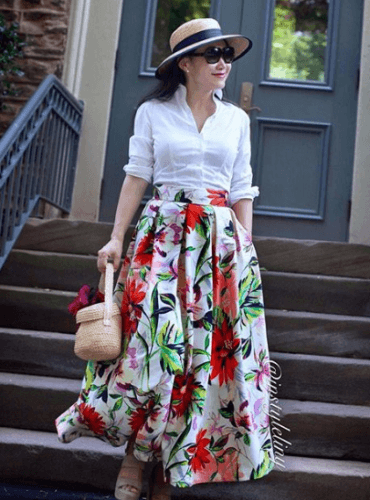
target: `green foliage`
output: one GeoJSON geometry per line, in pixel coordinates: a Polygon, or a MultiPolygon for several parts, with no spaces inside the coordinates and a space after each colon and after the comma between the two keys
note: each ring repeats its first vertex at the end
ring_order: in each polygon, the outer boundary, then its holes
{"type": "Polygon", "coordinates": [[[210,9],[211,0],[159,0],[158,3],[155,30],[152,64],[154,67],[158,66],[163,59],[171,53],[169,45],[169,37],[174,30],[183,23],[192,19],[208,17],[210,9]]]}
{"type": "Polygon", "coordinates": [[[0,13],[0,110],[4,109],[3,100],[3,96],[8,95],[16,95],[18,92],[10,82],[7,77],[12,74],[20,76],[24,74],[16,62],[16,58],[22,57],[22,51],[26,43],[17,31],[18,27],[17,23],[12,23],[8,26],[3,15],[0,13]]]}
{"type": "MultiPolygon", "coordinates": [[[[324,81],[325,50],[327,42],[326,33],[326,29],[327,15],[321,14],[317,14],[314,19],[312,15],[307,17],[305,21],[301,18],[297,19],[293,4],[290,1],[278,1],[275,10],[275,17],[273,34],[269,78],[286,79],[324,81]],[[304,26],[307,31],[297,31],[297,26],[304,26]],[[320,22],[317,20],[321,18],[320,22]]],[[[307,3],[301,2],[305,7],[307,3]]]]}

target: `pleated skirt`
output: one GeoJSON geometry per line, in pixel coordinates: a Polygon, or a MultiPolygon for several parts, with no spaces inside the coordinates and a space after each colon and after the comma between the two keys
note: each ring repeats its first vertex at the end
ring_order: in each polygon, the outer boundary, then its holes
{"type": "Polygon", "coordinates": [[[250,234],[241,224],[230,207],[227,191],[207,189],[181,189],[175,186],[156,185],[137,223],[117,280],[114,297],[122,312],[123,351],[117,359],[101,362],[88,361],[78,400],[56,420],[59,441],[67,443],[82,435],[93,435],[115,446],[126,445],[131,437],[134,441],[134,454],[141,461],[162,460],[166,476],[174,486],[185,487],[207,482],[241,481],[262,478],[275,466],[269,415],[271,374],[259,264],[250,234]]]}

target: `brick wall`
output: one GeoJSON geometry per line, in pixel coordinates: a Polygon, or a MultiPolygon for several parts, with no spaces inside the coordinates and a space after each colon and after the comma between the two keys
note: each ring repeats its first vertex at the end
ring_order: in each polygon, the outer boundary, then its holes
{"type": "Polygon", "coordinates": [[[0,137],[47,74],[54,74],[61,79],[62,75],[66,45],[71,3],[72,0],[0,0],[0,10],[7,21],[16,21],[19,25],[19,32],[25,35],[28,46],[24,48],[24,58],[20,60],[19,65],[25,73],[23,77],[15,76],[9,78],[21,92],[17,97],[8,97],[4,100],[7,107],[5,111],[0,112],[0,137]]]}

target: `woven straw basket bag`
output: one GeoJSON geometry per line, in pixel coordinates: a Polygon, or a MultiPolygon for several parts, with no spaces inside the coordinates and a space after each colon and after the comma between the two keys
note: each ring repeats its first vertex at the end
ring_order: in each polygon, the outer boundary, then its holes
{"type": "Polygon", "coordinates": [[[76,317],[76,321],[79,326],[76,335],[74,350],[76,356],[84,360],[102,361],[115,359],[120,355],[122,343],[122,321],[120,309],[116,303],[113,303],[113,284],[114,272],[112,263],[108,263],[106,267],[106,273],[102,275],[101,283],[105,281],[105,302],[86,307],[78,311],[76,317]]]}

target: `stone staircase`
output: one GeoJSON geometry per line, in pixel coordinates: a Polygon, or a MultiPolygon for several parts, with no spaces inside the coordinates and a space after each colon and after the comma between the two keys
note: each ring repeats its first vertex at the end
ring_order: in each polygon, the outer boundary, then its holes
{"type": "MultiPolygon", "coordinates": [[[[281,437],[288,441],[278,467],[267,476],[256,481],[231,484],[201,485],[190,489],[173,491],[173,499],[216,500],[228,497],[234,500],[317,500],[370,500],[370,247],[338,243],[264,238],[259,237],[254,240],[262,269],[270,352],[270,357],[280,366],[282,375],[276,386],[280,409],[280,424],[284,426],[281,437]]],[[[85,364],[73,355],[75,323],[66,310],[82,283],[97,284],[96,252],[109,238],[112,225],[60,220],[43,221],[31,220],[25,227],[17,244],[0,274],[0,371],[0,395],[2,406],[0,417],[0,483],[32,489],[34,496],[12,496],[16,498],[111,498],[123,452],[93,438],[81,438],[68,445],[60,444],[55,437],[54,419],[76,400],[85,364]],[[50,495],[36,496],[37,487],[43,487],[50,495]]],[[[278,419],[271,420],[278,428],[278,419]]]]}

